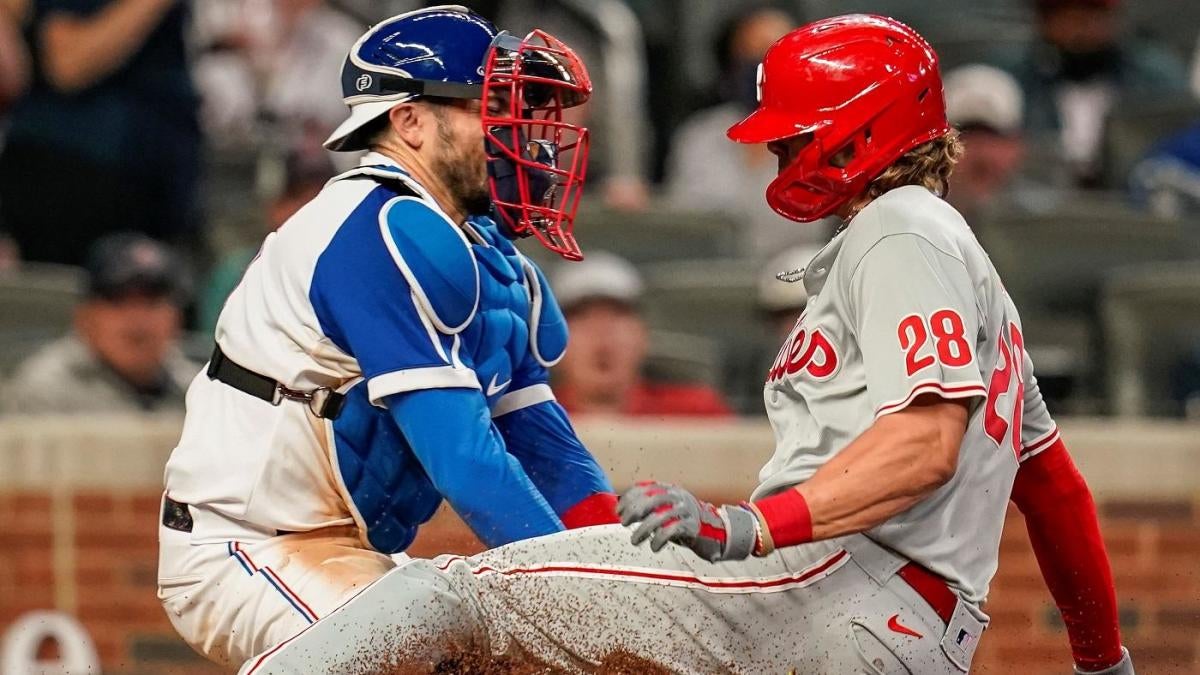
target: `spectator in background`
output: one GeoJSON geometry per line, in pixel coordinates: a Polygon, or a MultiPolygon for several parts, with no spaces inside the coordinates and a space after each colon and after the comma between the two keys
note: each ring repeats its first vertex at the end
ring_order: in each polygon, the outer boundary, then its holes
{"type": "Polygon", "coordinates": [[[1025,141],[1022,129],[1023,95],[1015,79],[1005,71],[988,65],[972,64],[956,68],[945,74],[944,84],[947,118],[958,130],[966,151],[955,167],[946,199],[959,210],[970,224],[975,225],[979,220],[978,215],[1007,193],[1012,188],[1025,155],[1025,141]]]}
{"type": "MultiPolygon", "coordinates": [[[[31,74],[28,51],[20,28],[28,11],[28,0],[0,0],[0,119],[6,119],[10,108],[26,92],[31,74]]],[[[6,232],[4,223],[0,220],[0,273],[16,270],[20,262],[20,253],[15,241],[6,232]]]]}
{"type": "Polygon", "coordinates": [[[702,417],[725,417],[732,412],[716,391],[704,385],[647,382],[642,375],[649,345],[648,331],[638,308],[644,287],[640,275],[627,260],[606,252],[589,253],[584,261],[560,266],[551,284],[570,328],[570,338],[565,357],[555,369],[554,391],[559,402],[572,414],[606,414],[651,417],[685,416],[702,417]]]}
{"type": "Polygon", "coordinates": [[[1154,213],[1167,218],[1177,218],[1200,215],[1200,121],[1190,127],[1171,135],[1155,144],[1133,168],[1130,175],[1130,186],[1134,200],[1154,213]]]}
{"type": "MultiPolygon", "coordinates": [[[[334,173],[334,168],[326,152],[321,147],[295,150],[284,161],[282,180],[267,206],[265,223],[267,234],[280,227],[297,211],[317,195],[334,173]]],[[[198,331],[209,335],[213,334],[218,317],[229,295],[239,283],[246,268],[257,253],[258,246],[254,245],[234,250],[223,257],[214,268],[198,299],[198,331]]]]}
{"type": "Polygon", "coordinates": [[[257,137],[262,122],[273,123],[285,137],[310,136],[318,146],[345,118],[345,107],[341,99],[340,72],[346,53],[365,29],[359,22],[334,8],[325,0],[206,0],[197,7],[197,34],[203,50],[196,66],[196,78],[204,99],[203,116],[204,126],[214,141],[227,147],[241,147],[257,137]]]}
{"type": "Polygon", "coordinates": [[[1045,138],[1055,138],[1079,183],[1085,186],[1096,186],[1100,174],[1099,157],[1104,126],[1109,113],[1119,102],[1145,97],[1187,96],[1188,78],[1183,64],[1169,52],[1122,34],[1119,0],[1035,0],[1037,38],[1027,52],[1005,64],[1016,77],[1025,95],[1025,126],[1038,142],[1045,138]]]}
{"type": "Polygon", "coordinates": [[[31,414],[54,413],[66,414],[183,411],[185,390],[198,369],[184,358],[178,348],[184,283],[169,251],[159,243],[135,233],[115,233],[100,239],[92,248],[87,265],[88,283],[86,297],[77,308],[73,332],[43,347],[19,366],[12,380],[6,383],[1,403],[6,412],[31,414]]]}
{"type": "Polygon", "coordinates": [[[34,75],[27,95],[14,107],[5,147],[0,157],[0,219],[27,259],[80,265],[90,244],[107,232],[132,229],[163,239],[180,239],[195,233],[198,223],[196,194],[201,140],[197,117],[197,100],[187,67],[184,33],[189,5],[181,0],[30,0],[26,37],[31,46],[34,75]]]}
{"type": "Polygon", "coordinates": [[[21,28],[28,10],[27,0],[0,0],[0,113],[6,113],[10,108],[26,91],[31,74],[28,50],[21,32],[21,28]]]}
{"type": "Polygon", "coordinates": [[[737,220],[744,236],[742,255],[763,259],[791,244],[823,243],[829,239],[830,227],[799,225],[775,213],[764,201],[763,194],[778,172],[777,159],[762,145],[738,145],[726,139],[726,130],[757,106],[757,70],[768,47],[796,26],[795,21],[786,13],[765,5],[737,11],[720,30],[714,46],[721,73],[717,89],[721,103],[696,113],[682,124],[673,138],[666,171],[666,194],[671,206],[679,209],[720,211],[737,220]]]}

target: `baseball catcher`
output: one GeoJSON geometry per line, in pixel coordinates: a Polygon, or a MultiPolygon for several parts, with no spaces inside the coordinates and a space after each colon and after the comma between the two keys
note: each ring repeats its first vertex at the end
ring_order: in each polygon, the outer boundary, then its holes
{"type": "Polygon", "coordinates": [[[582,257],[571,227],[584,175],[588,132],[561,119],[564,110],[586,101],[592,90],[586,71],[569,48],[544,32],[517,39],[463,7],[441,6],[405,14],[376,25],[353,46],[344,67],[342,84],[351,115],[326,143],[333,150],[369,150],[359,167],[333,179],[321,193],[265,242],[220,315],[212,360],[189,388],[184,432],[166,467],[160,546],[159,596],[175,628],[201,655],[235,666],[310,627],[388,572],[444,498],[490,547],[593,523],[616,523],[616,497],[602,471],[581,443],[547,384],[547,369],[561,358],[567,339],[565,321],[541,271],[514,247],[513,240],[529,235],[569,260],[582,257]]]}

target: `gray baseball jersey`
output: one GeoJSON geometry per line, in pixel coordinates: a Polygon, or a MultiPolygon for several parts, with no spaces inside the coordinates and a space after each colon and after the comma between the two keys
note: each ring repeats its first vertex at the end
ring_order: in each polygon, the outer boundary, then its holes
{"type": "Polygon", "coordinates": [[[811,299],[768,374],[764,397],[777,444],[775,454],[762,470],[755,500],[803,482],[883,415],[901,411],[922,393],[970,401],[969,423],[960,449],[956,476],[925,500],[865,534],[870,538],[945,577],[969,602],[982,602],[996,568],[1000,537],[1018,463],[1055,443],[1057,430],[1043,403],[1024,344],[1020,319],[990,260],[958,212],[923,187],[907,186],[890,191],[868,205],[811,261],[802,278],[811,299]]]}

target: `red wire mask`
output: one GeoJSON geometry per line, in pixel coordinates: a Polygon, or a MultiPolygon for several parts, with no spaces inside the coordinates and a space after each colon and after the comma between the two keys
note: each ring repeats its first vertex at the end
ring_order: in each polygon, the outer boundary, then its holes
{"type": "Polygon", "coordinates": [[[488,161],[489,184],[499,226],[518,237],[533,235],[547,248],[570,260],[582,260],[583,255],[573,235],[574,220],[584,184],[588,149],[588,129],[563,120],[563,110],[586,103],[593,89],[585,67],[569,46],[544,32],[536,29],[522,40],[504,32],[496,37],[485,64],[482,117],[488,161]],[[500,111],[492,113],[492,101],[500,102],[500,111]]]}

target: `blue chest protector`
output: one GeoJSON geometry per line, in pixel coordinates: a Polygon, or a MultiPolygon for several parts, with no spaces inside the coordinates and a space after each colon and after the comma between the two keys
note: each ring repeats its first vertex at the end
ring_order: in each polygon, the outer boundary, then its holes
{"type": "MultiPolygon", "coordinates": [[[[432,516],[449,489],[465,494],[477,489],[437,475],[455,471],[467,480],[479,467],[466,465],[427,471],[432,459],[422,453],[416,424],[426,418],[446,416],[435,443],[455,444],[448,451],[468,442],[458,434],[462,426],[478,425],[480,435],[469,440],[505,453],[506,442],[519,447],[524,442],[490,420],[510,393],[520,399],[547,388],[548,368],[560,358],[568,341],[565,320],[540,270],[521,255],[488,218],[474,219],[461,229],[433,211],[404,182],[383,180],[341,228],[316,266],[312,301],[325,331],[336,344],[359,360],[365,379],[349,387],[342,415],[329,424],[340,486],[371,546],[385,553],[402,551],[414,540],[418,527],[432,516]],[[369,284],[372,307],[352,317],[340,294],[351,292],[347,274],[369,284]],[[433,390],[455,410],[403,401],[433,390]],[[466,423],[450,414],[465,405],[466,423]],[[336,253],[344,245],[349,253],[336,253]]],[[[580,495],[611,490],[602,473],[576,439],[558,405],[551,400],[520,412],[524,415],[549,415],[554,443],[565,442],[568,456],[582,451],[587,461],[565,456],[566,464],[584,466],[577,474],[586,478],[564,491],[556,481],[547,486],[551,502],[543,529],[561,529],[553,512],[580,495]]],[[[488,544],[503,543],[521,535],[508,533],[488,535],[455,502],[455,506],[488,544]]],[[[545,497],[530,483],[534,499],[546,506],[545,497]]],[[[536,422],[527,433],[538,433],[548,425],[536,422]]],[[[506,456],[517,472],[523,471],[516,459],[506,456]]]]}

